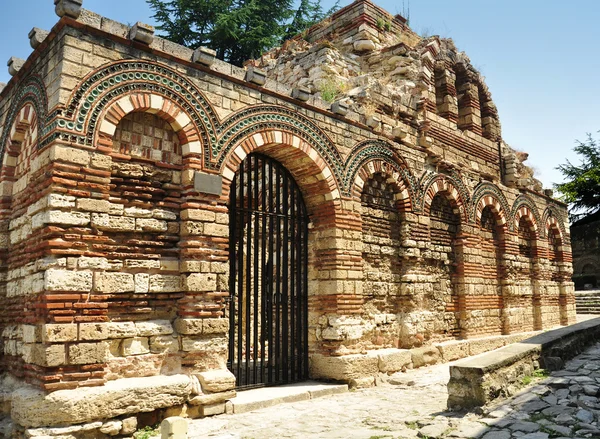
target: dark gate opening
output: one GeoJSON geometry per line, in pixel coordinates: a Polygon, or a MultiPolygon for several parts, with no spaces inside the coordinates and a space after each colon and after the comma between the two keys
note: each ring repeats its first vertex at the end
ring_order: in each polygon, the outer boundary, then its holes
{"type": "Polygon", "coordinates": [[[236,387],[241,388],[260,387],[302,381],[308,377],[308,343],[307,258],[308,218],[302,196],[292,176],[279,162],[266,156],[252,153],[242,162],[231,186],[230,201],[230,282],[229,315],[230,323],[228,368],[236,377],[236,387]]]}

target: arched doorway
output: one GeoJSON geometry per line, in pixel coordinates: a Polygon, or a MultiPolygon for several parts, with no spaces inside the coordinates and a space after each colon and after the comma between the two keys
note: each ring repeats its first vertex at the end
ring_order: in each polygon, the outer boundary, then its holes
{"type": "Polygon", "coordinates": [[[254,152],[244,159],[232,183],[230,195],[230,279],[229,316],[230,322],[228,367],[236,377],[237,388],[245,388],[281,384],[300,381],[308,377],[308,329],[307,258],[308,218],[302,195],[293,177],[277,160],[254,152]]]}

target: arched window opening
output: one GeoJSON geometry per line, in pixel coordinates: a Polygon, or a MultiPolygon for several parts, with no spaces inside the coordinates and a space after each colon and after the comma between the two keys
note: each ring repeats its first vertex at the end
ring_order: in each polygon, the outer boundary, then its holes
{"type": "Polygon", "coordinates": [[[361,197],[362,214],[363,266],[364,279],[363,290],[369,296],[373,306],[381,313],[393,313],[407,310],[410,306],[410,298],[406,296],[400,296],[401,266],[400,249],[401,244],[400,227],[400,217],[397,205],[394,183],[387,181],[387,177],[381,173],[376,173],[364,185],[361,197]]]}

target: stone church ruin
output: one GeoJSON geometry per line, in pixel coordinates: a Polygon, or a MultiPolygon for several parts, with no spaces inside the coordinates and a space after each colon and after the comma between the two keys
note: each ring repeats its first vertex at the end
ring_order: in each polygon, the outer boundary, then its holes
{"type": "Polygon", "coordinates": [[[208,48],[189,49],[155,36],[152,28],[139,22],[131,28],[81,8],[82,0],[55,0],[59,21],[49,33],[34,27],[30,35],[33,51],[27,60],[10,58],[11,79],[0,93],[1,206],[0,351],[0,398],[6,435],[61,435],[67,430],[75,437],[104,437],[130,434],[150,416],[178,412],[194,417],[223,413],[237,389],[317,379],[367,386],[380,374],[460,358],[524,338],[523,333],[575,322],[570,242],[565,205],[550,197],[523,162],[528,155],[512,150],[502,139],[498,113],[482,76],[450,40],[416,35],[401,16],[392,16],[369,1],[359,0],[242,69],[218,60],[208,48]]]}

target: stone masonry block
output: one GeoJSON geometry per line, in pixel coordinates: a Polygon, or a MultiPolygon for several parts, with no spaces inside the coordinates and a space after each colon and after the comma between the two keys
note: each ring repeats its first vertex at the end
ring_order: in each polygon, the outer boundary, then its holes
{"type": "Polygon", "coordinates": [[[45,343],[49,343],[72,342],[78,340],[78,329],[77,324],[74,323],[70,324],[47,324],[43,325],[41,330],[42,336],[42,341],[45,343]]]}
{"type": "Polygon", "coordinates": [[[330,357],[319,355],[314,355],[311,360],[310,366],[311,376],[316,379],[320,378],[336,380],[337,381],[347,382],[353,379],[376,376],[379,372],[379,358],[375,355],[354,354],[337,357],[330,357]]]}
{"type": "Polygon", "coordinates": [[[137,335],[137,330],[133,322],[110,322],[106,324],[108,332],[108,338],[113,339],[128,338],[133,337],[137,335]]]}
{"type": "Polygon", "coordinates": [[[103,231],[126,232],[131,232],[135,231],[135,219],[130,217],[114,216],[106,214],[97,214],[95,213],[91,215],[92,226],[97,228],[103,231]]]}
{"type": "Polygon", "coordinates": [[[134,278],[133,274],[109,272],[102,272],[98,273],[94,273],[94,291],[105,293],[114,293],[133,292],[135,289],[134,278]]]}
{"type": "Polygon", "coordinates": [[[161,439],[187,439],[188,435],[188,421],[182,417],[169,417],[162,421],[161,426],[161,439]]]}
{"type": "Polygon", "coordinates": [[[45,272],[44,285],[45,289],[49,291],[68,291],[89,292],[92,288],[92,272],[88,271],[75,271],[55,269],[50,269],[45,272]]]}
{"type": "Polygon", "coordinates": [[[213,334],[226,334],[229,329],[229,320],[225,318],[204,318],[202,326],[202,333],[206,335],[213,334]]]}
{"type": "Polygon", "coordinates": [[[379,370],[384,373],[392,373],[397,372],[412,366],[412,356],[410,350],[396,349],[384,349],[377,352],[379,370]]]}
{"type": "Polygon", "coordinates": [[[121,344],[121,356],[127,356],[145,354],[150,352],[148,338],[144,337],[136,337],[132,338],[124,339],[121,344]]]}
{"type": "Polygon", "coordinates": [[[109,327],[108,323],[80,323],[79,326],[79,340],[104,340],[109,338],[109,327]]]}
{"type": "Polygon", "coordinates": [[[228,370],[213,370],[211,371],[202,372],[196,375],[202,387],[203,392],[223,392],[235,389],[235,376],[228,370]]]}
{"type": "Polygon", "coordinates": [[[179,345],[178,338],[171,335],[157,335],[149,338],[149,342],[150,350],[153,353],[175,352],[179,351],[179,345]]]}
{"type": "Polygon", "coordinates": [[[52,162],[56,161],[60,161],[82,165],[88,166],[90,162],[90,152],[60,145],[53,145],[50,150],[50,159],[52,162]]]}
{"type": "Polygon", "coordinates": [[[195,319],[187,318],[185,319],[179,319],[175,320],[175,329],[179,334],[190,335],[200,335],[202,332],[203,323],[203,319],[195,319]]]}
{"type": "Polygon", "coordinates": [[[186,291],[200,292],[215,291],[216,287],[217,276],[215,274],[207,273],[193,273],[185,278],[185,287],[186,291]]]}
{"type": "Polygon", "coordinates": [[[168,335],[173,333],[173,328],[170,321],[166,320],[153,320],[151,321],[135,322],[136,329],[139,335],[145,337],[157,335],[168,335]]]}
{"type": "Polygon", "coordinates": [[[149,292],[177,292],[181,291],[181,276],[171,275],[151,275],[149,281],[149,292]]]}
{"type": "Polygon", "coordinates": [[[68,360],[69,364],[90,364],[103,363],[108,359],[109,353],[109,344],[106,342],[100,342],[96,343],[81,343],[70,345],[68,348],[68,360]]]}
{"type": "Polygon", "coordinates": [[[440,354],[439,350],[435,347],[431,346],[426,346],[418,348],[411,349],[412,361],[414,367],[416,368],[428,365],[436,364],[440,359],[440,354]]]}

